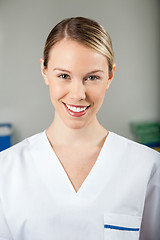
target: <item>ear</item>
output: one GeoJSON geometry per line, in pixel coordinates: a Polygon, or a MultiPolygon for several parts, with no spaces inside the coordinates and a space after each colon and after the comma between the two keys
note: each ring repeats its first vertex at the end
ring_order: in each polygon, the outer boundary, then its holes
{"type": "Polygon", "coordinates": [[[112,69],[112,70],[109,75],[109,78],[108,78],[106,90],[108,90],[111,83],[114,77],[116,65],[114,62],[112,69]]]}
{"type": "Polygon", "coordinates": [[[46,85],[49,85],[47,74],[47,70],[44,66],[44,59],[42,58],[40,59],[41,69],[41,73],[44,79],[46,85]]]}

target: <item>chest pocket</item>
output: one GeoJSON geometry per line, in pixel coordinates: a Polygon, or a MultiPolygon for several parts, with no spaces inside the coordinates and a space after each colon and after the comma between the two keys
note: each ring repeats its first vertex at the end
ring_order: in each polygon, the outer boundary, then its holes
{"type": "Polygon", "coordinates": [[[139,239],[141,220],[141,218],[137,216],[124,215],[118,214],[104,214],[104,240],[137,240],[139,239]]]}

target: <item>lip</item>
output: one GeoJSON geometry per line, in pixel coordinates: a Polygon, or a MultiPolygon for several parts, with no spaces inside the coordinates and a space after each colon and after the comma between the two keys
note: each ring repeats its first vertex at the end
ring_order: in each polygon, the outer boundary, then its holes
{"type": "Polygon", "coordinates": [[[63,102],[63,103],[68,114],[73,117],[80,117],[86,114],[88,110],[88,109],[90,106],[89,104],[89,106],[75,105],[67,104],[67,105],[71,106],[72,107],[77,107],[82,108],[87,107],[84,111],[78,112],[74,112],[70,109],[68,109],[66,105],[66,103],[63,102]]]}
{"type": "Polygon", "coordinates": [[[87,106],[83,105],[76,105],[65,103],[63,102],[64,105],[66,105],[66,104],[72,107],[81,107],[79,108],[89,107],[90,105],[87,106]]]}

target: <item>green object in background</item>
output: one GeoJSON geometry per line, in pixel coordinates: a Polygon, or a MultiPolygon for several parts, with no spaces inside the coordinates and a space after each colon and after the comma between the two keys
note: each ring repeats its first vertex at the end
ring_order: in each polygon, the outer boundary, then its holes
{"type": "Polygon", "coordinates": [[[146,145],[155,149],[159,151],[160,149],[160,123],[158,122],[134,122],[130,124],[131,132],[133,133],[135,140],[136,141],[142,144],[146,145]]]}
{"type": "Polygon", "coordinates": [[[156,122],[140,122],[138,123],[131,123],[131,130],[133,133],[134,134],[143,135],[153,133],[151,134],[155,134],[159,133],[160,135],[160,123],[156,122]]]}

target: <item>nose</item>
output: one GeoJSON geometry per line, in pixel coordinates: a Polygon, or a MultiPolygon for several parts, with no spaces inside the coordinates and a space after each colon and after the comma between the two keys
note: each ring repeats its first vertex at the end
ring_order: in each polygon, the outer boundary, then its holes
{"type": "Polygon", "coordinates": [[[86,97],[85,87],[83,83],[84,82],[77,81],[73,81],[70,86],[70,98],[73,100],[77,101],[84,100],[86,97]]]}

